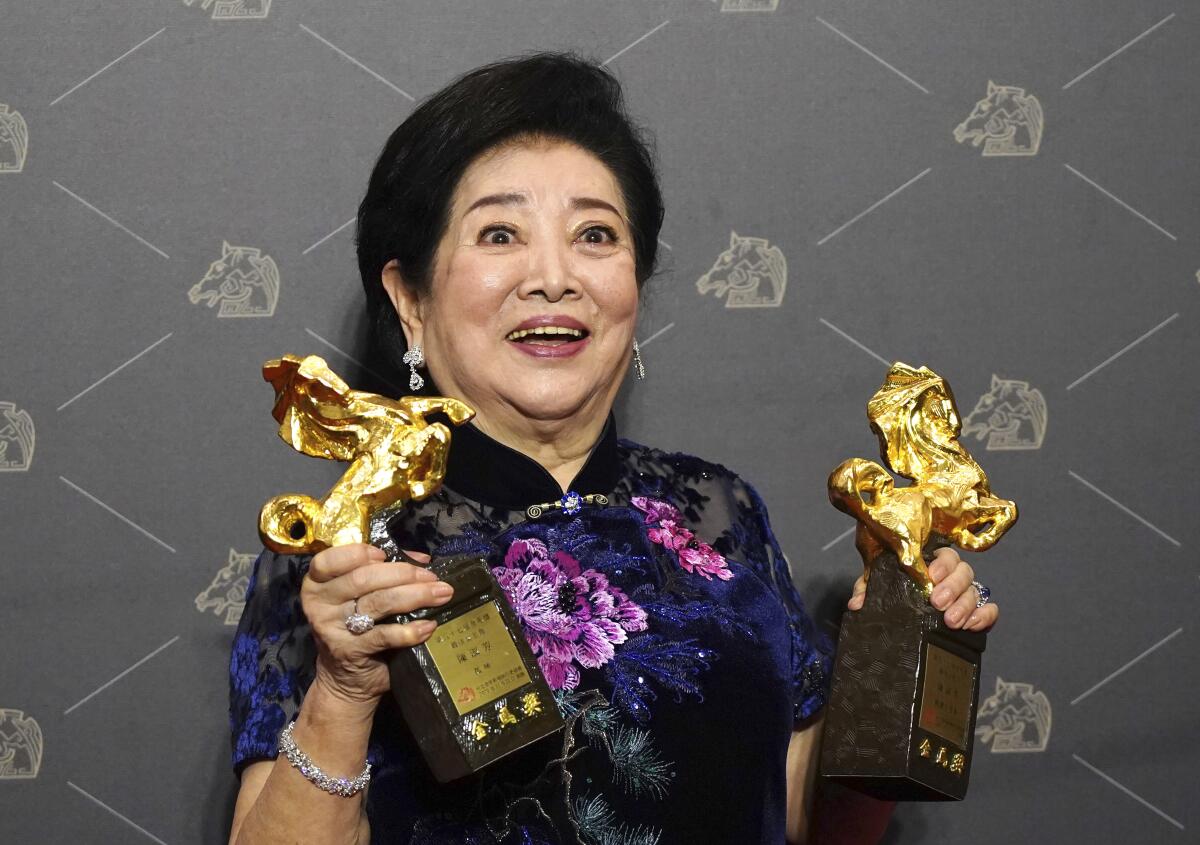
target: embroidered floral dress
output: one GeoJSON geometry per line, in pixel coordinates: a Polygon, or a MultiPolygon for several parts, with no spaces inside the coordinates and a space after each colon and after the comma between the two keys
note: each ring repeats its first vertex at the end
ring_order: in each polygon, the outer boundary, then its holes
{"type": "MultiPolygon", "coordinates": [[[[555,843],[638,845],[677,843],[780,843],[784,842],[785,758],[792,727],[824,706],[832,647],[807,616],[756,490],[724,467],[688,455],[667,453],[618,438],[612,417],[567,496],[539,464],[467,425],[454,430],[446,481],[441,492],[394,515],[386,529],[401,548],[441,555],[484,554],[515,611],[567,723],[564,734],[541,740],[460,781],[440,785],[433,779],[395,703],[386,695],[377,710],[367,756],[375,766],[366,802],[373,842],[393,845],[555,843]],[[584,502],[588,494],[604,494],[607,505],[584,502]],[[531,518],[529,506],[558,502],[531,518]]],[[[315,645],[300,608],[299,587],[310,558],[263,552],[256,562],[231,658],[231,719],[234,767],[275,756],[278,733],[299,710],[314,671],[315,645]]]]}

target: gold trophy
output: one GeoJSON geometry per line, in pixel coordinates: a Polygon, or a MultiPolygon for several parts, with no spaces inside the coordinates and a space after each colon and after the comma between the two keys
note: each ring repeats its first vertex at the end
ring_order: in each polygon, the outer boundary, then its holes
{"type": "Polygon", "coordinates": [[[878,798],[897,800],[961,800],[967,788],[985,634],[946,627],[942,613],[928,602],[934,588],[925,565],[937,548],[953,545],[972,552],[988,550],[1018,519],[1016,504],[992,495],[986,475],[958,441],[961,422],[949,383],[929,369],[895,362],[866,408],[871,427],[879,439],[881,457],[892,471],[914,483],[896,488],[892,475],[878,463],[856,457],[843,462],[829,475],[828,490],[831,504],[858,520],[855,544],[864,562],[867,591],[862,609],[844,612],[823,732],[820,771],[823,776],[878,798]]]}
{"type": "MultiPolygon", "coordinates": [[[[426,499],[441,487],[446,470],[451,429],[439,422],[429,422],[427,415],[441,412],[456,426],[474,417],[474,410],[458,399],[406,396],[395,399],[351,389],[319,356],[284,356],[264,363],[263,376],[276,390],[273,412],[282,439],[303,454],[349,462],[349,468],[322,499],[288,492],[270,499],[260,511],[259,532],[265,546],[281,554],[313,554],[334,545],[368,542],[383,548],[391,560],[407,558],[386,528],[389,519],[410,501],[426,499]]],[[[393,651],[389,658],[393,693],[434,775],[442,782],[463,776],[559,729],[564,723],[516,617],[482,557],[433,558],[428,568],[455,588],[449,604],[375,622],[403,622],[432,618],[439,626],[425,644],[393,651]]]]}

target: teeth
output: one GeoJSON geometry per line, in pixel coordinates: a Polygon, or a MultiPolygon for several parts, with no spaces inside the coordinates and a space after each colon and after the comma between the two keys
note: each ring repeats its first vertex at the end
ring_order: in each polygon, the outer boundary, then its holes
{"type": "Polygon", "coordinates": [[[584,336],[582,331],[570,328],[555,326],[545,326],[531,329],[513,331],[507,337],[508,340],[518,340],[530,335],[565,336],[580,338],[584,336]]]}

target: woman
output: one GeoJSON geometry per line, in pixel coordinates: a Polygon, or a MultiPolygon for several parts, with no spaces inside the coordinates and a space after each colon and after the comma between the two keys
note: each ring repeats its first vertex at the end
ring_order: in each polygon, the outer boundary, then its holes
{"type": "MultiPolygon", "coordinates": [[[[310,557],[263,553],[256,564],[231,663],[234,764],[242,776],[230,842],[545,843],[804,842],[828,803],[813,806],[814,763],[829,674],[829,644],[808,618],[756,491],[720,465],[618,439],[611,408],[634,355],[639,292],[653,272],[662,205],[650,154],[625,116],[618,83],[599,67],[568,55],[539,54],[474,70],[420,106],[391,136],[375,168],[358,216],[358,252],[379,365],[407,366],[414,390],[460,398],[478,411],[473,423],[455,429],[443,490],[392,518],[386,532],[415,559],[474,551],[488,556],[567,720],[571,754],[555,739],[536,743],[459,782],[435,784],[390,694],[385,654],[427,640],[433,623],[355,626],[351,616],[379,618],[448,602],[452,589],[420,566],[384,560],[383,551],[368,545],[338,546],[310,557]],[[288,737],[316,769],[275,759],[281,730],[295,717],[288,737]],[[352,778],[372,762],[370,788],[318,789],[322,776],[352,778]],[[583,504],[569,494],[603,494],[608,502],[583,504]],[[525,510],[537,503],[547,512],[534,519],[525,510]]],[[[979,604],[971,567],[943,548],[930,570],[939,587],[932,600],[952,626],[986,630],[998,617],[995,605],[979,604]]],[[[870,806],[884,822],[888,805],[863,799],[851,812],[870,806]]],[[[862,606],[861,577],[848,606],[862,606]]]]}

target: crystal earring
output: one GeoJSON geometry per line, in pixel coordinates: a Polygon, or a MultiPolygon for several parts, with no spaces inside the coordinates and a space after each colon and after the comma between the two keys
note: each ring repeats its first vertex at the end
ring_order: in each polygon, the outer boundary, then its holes
{"type": "Polygon", "coordinates": [[[639,380],[645,378],[645,370],[636,338],[633,341],[633,363],[636,376],[639,380]]]}
{"type": "Polygon", "coordinates": [[[409,388],[413,391],[419,390],[425,384],[424,380],[418,373],[416,368],[425,364],[422,349],[418,343],[405,352],[402,359],[404,363],[408,365],[410,369],[409,388]]]}

